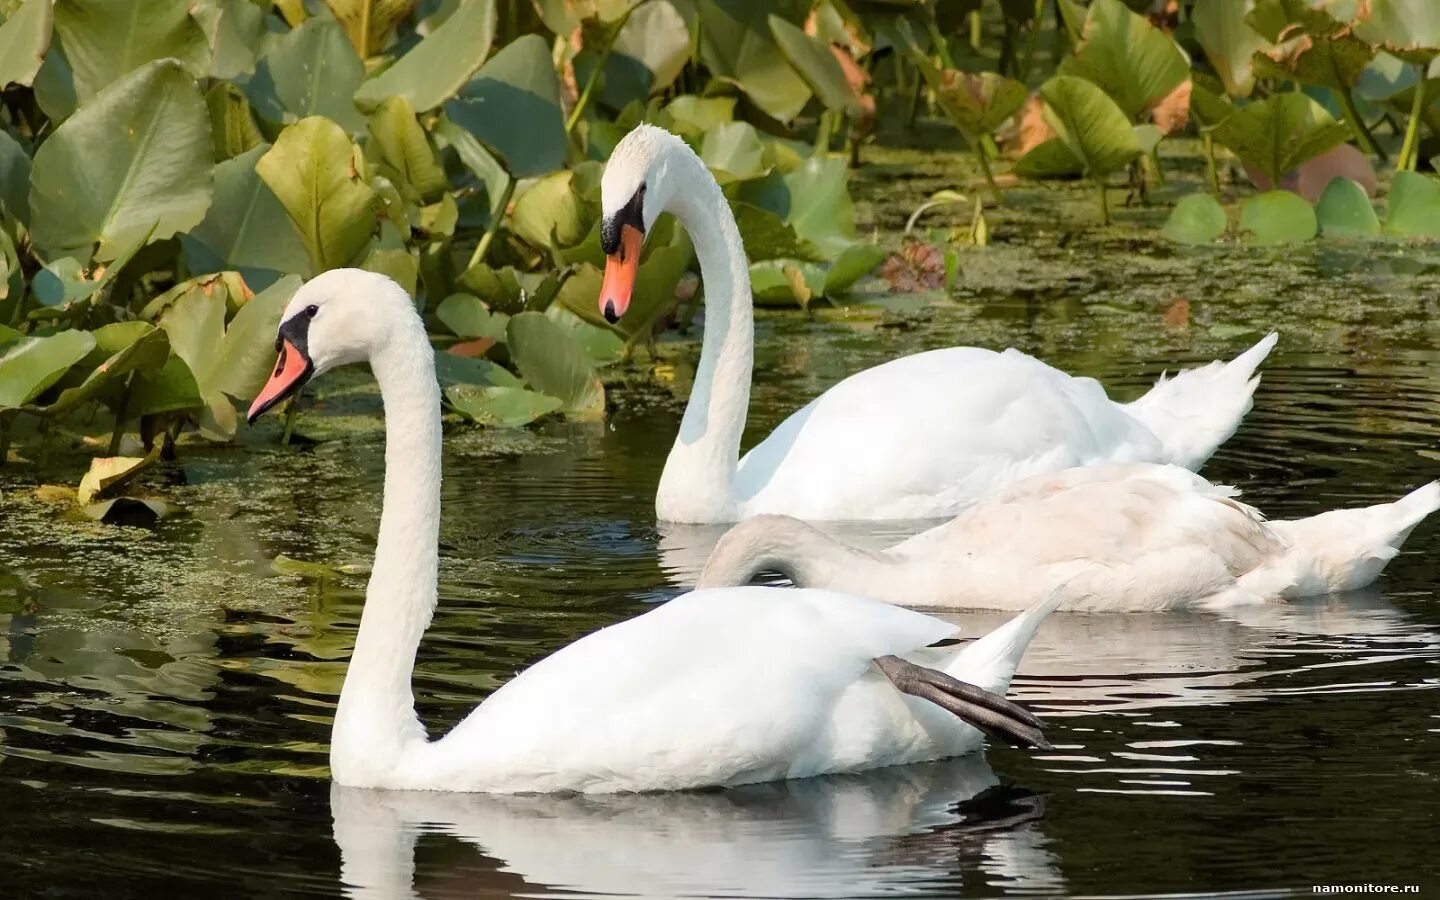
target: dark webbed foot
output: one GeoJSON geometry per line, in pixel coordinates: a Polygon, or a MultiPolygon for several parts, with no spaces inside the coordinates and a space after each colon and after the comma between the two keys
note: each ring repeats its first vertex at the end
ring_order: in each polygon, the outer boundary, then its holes
{"type": "Polygon", "coordinates": [[[1044,750],[1053,749],[1042,733],[1043,722],[1024,708],[994,693],[956,679],[940,671],[917,665],[896,656],[883,656],[875,659],[875,664],[900,691],[933,702],[968,723],[1012,745],[1033,747],[1044,750]]]}

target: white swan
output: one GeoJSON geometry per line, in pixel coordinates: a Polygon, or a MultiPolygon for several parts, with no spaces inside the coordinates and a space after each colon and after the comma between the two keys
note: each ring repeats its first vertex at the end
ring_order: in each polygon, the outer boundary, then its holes
{"type": "Polygon", "coordinates": [[[704,340],[689,404],[658,486],[656,509],[661,521],[692,523],[732,522],[759,514],[786,514],[810,520],[945,518],[1025,475],[1108,462],[1165,462],[1196,469],[1231,435],[1251,405],[1255,370],[1276,342],[1274,333],[1227,365],[1216,363],[1161,382],[1130,405],[1114,403],[1096,380],[1070,376],[1012,348],[1001,353],[975,348],[947,348],[912,355],[851,375],[786,419],[763,441],[739,459],[753,360],[752,298],[746,257],[729,204],[703,163],[682,140],[655,126],[640,125],[617,144],[602,177],[601,247],[609,255],[599,300],[601,311],[613,323],[626,311],[634,285],[644,238],[662,211],[673,212],[692,238],[702,273],[706,305],[704,340]]]}
{"type": "Polygon", "coordinates": [[[1376,579],[1416,525],[1440,506],[1440,483],[1431,482],[1393,503],[1329,512],[1302,520],[1266,522],[1258,511],[1234,499],[1238,492],[1175,466],[1135,464],[1077,468],[1028,478],[971,507],[952,520],[877,553],[851,546],[799,520],[781,516],[757,517],[735,526],[718,543],[698,581],[701,588],[747,583],[760,571],[779,571],[803,588],[843,588],[865,596],[913,606],[964,608],[1017,608],[1061,590],[1065,610],[1160,610],[1301,597],[1363,587],[1376,579]]]}
{"type": "Polygon", "coordinates": [[[1045,601],[980,640],[961,647],[930,648],[954,634],[953,624],[886,604],[837,593],[744,587],[689,593],[632,620],[602,629],[561,649],[505,684],[444,737],[431,742],[416,715],[410,684],[415,654],[436,602],[441,474],[441,409],[433,353],[412,300],[385,276],[352,269],[327,271],[297,291],[279,325],[277,366],[247,414],[250,422],[302,387],[312,376],[345,363],[369,362],[386,410],[385,484],[376,554],[358,634],[334,719],[330,760],[335,782],[357,787],[499,792],[663,790],[739,784],[857,770],[963,754],[980,747],[981,735],[968,721],[1016,740],[1045,746],[1038,719],[990,692],[1005,690],[1028,641],[1055,601],[1045,601]]]}

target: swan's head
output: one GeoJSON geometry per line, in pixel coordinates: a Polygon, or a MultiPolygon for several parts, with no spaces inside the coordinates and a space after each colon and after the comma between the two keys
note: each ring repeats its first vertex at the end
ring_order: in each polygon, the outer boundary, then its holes
{"type": "Polygon", "coordinates": [[[618,321],[628,307],[635,284],[643,241],[660,214],[668,207],[677,178],[675,162],[681,153],[693,157],[693,151],[678,137],[659,127],[642,123],[626,135],[614,149],[603,173],[601,184],[602,215],[601,224],[601,248],[608,257],[599,300],[601,314],[611,323],[618,321]]]}
{"type": "Polygon", "coordinates": [[[390,339],[399,326],[419,322],[413,303],[404,289],[387,276],[359,269],[334,269],[317,276],[298,289],[282,314],[275,345],[279,357],[270,377],[249,408],[247,419],[252,425],[262,414],[295,394],[313,377],[344,364],[366,361],[390,339]]]}

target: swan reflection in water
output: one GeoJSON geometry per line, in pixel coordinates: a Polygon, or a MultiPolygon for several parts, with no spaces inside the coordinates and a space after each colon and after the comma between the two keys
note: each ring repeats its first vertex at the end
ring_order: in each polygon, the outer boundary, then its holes
{"type": "MultiPolygon", "coordinates": [[[[1274,688],[1295,672],[1327,666],[1371,666],[1406,657],[1440,658],[1440,634],[1383,599],[1384,578],[1375,585],[1356,591],[1280,602],[1242,605],[1211,611],[1072,613],[1061,610],[1049,616],[1027,650],[1009,696],[1040,707],[1046,717],[1120,711],[1131,712],[1192,704],[1222,704],[1263,699],[1271,694],[1329,690],[1336,679],[1328,676],[1315,686],[1274,688]]],[[[662,569],[673,586],[692,586],[726,527],[660,524],[659,552],[662,569]]],[[[927,526],[911,522],[824,523],[825,530],[860,548],[880,550],[927,526]]],[[[965,635],[980,635],[996,627],[1013,613],[986,610],[926,611],[957,624],[965,635]]],[[[1341,681],[1381,680],[1356,674],[1341,681]]],[[[765,583],[788,583],[767,577],[765,583]]]]}
{"type": "Polygon", "coordinates": [[[538,890],[668,898],[679,896],[843,897],[912,894],[919,888],[998,883],[1021,889],[1053,890],[1064,886],[1040,828],[1044,798],[1000,785],[982,753],[961,758],[917,765],[704,792],[591,795],[506,795],[381,791],[332,786],[331,805],[346,894],[358,900],[436,900],[538,890]],[[421,836],[443,834],[475,847],[461,856],[415,851],[421,836]]]}

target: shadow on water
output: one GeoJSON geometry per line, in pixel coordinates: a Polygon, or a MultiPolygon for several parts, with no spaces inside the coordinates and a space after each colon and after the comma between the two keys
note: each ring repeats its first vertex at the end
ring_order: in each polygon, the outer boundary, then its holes
{"type": "MultiPolygon", "coordinates": [[[[149,532],[71,520],[34,494],[36,487],[74,472],[17,466],[0,473],[0,883],[6,896],[572,896],[580,892],[656,896],[956,896],[1308,892],[1310,884],[1396,883],[1440,887],[1433,842],[1440,806],[1440,598],[1436,598],[1436,522],[1423,523],[1374,591],[1212,615],[1056,616],[1041,630],[1014,688],[1049,719],[1054,753],[992,749],[990,756],[858,776],[679,797],[506,798],[331,793],[325,770],[329,723],[360,613],[363,575],[307,579],[272,571],[276,554],[332,565],[366,563],[373,545],[382,462],[375,393],[363,373],[336,375],[298,425],[317,444],[281,451],[269,431],[245,432],[239,448],[186,447],[164,491],[186,511],[149,532]]],[[[1020,347],[1070,371],[1098,377],[1122,400],[1136,396],[1162,372],[1234,354],[1274,326],[1283,333],[1245,425],[1204,470],[1277,518],[1387,500],[1439,474],[1440,250],[1411,245],[1177,252],[1119,230],[1067,237],[1021,192],[994,224],[995,244],[962,256],[962,298],[894,298],[867,310],[762,315],[748,446],[812,395],[850,372],[901,354],[956,343],[1020,347]]],[[[617,387],[618,412],[606,426],[553,425],[514,434],[455,429],[447,436],[440,608],[417,658],[416,700],[433,733],[448,727],[511,675],[572,639],[676,595],[715,537],[655,526],[653,488],[678,424],[695,344],[663,343],[659,387],[617,387]]],[[[899,155],[864,171],[860,192],[894,194],[883,209],[860,202],[862,224],[888,228],[905,202],[946,185],[945,167],[899,155]]],[[[993,628],[1002,614],[954,615],[967,634],[993,628]]],[[[850,535],[881,545],[903,535],[883,525],[850,535]]]]}

